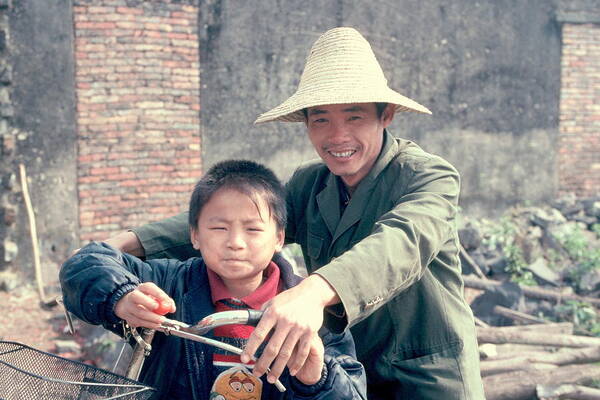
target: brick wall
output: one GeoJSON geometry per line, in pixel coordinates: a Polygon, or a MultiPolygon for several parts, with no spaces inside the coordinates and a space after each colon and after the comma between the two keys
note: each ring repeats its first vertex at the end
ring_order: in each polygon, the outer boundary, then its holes
{"type": "Polygon", "coordinates": [[[74,18],[77,109],[78,117],[78,182],[81,240],[102,239],[117,231],[167,217],[187,209],[189,194],[201,172],[199,106],[199,64],[197,22],[198,12],[194,2],[163,0],[159,1],[101,0],[92,1],[76,0],[73,7],[74,18]]]}
{"type": "Polygon", "coordinates": [[[600,195],[600,23],[564,23],[562,30],[563,39],[559,135],[558,152],[558,169],[559,191],[562,195],[570,191],[584,197],[600,195]]]}

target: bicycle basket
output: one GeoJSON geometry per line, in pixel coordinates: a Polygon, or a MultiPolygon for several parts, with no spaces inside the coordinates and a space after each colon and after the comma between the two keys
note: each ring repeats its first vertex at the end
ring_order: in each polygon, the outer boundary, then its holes
{"type": "Polygon", "coordinates": [[[0,400],[30,400],[34,399],[73,400],[107,400],[111,399],[136,400],[146,400],[153,394],[154,389],[138,382],[104,370],[79,362],[41,351],[19,343],[7,341],[0,341],[0,400]]]}

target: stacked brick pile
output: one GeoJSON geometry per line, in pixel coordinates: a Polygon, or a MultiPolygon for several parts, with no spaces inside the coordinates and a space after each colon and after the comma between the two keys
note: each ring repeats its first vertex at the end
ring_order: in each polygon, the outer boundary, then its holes
{"type": "Polygon", "coordinates": [[[596,196],[600,194],[600,19],[597,23],[564,23],[562,32],[563,38],[560,112],[558,156],[557,158],[560,192],[572,192],[582,197],[596,196]]]}
{"type": "Polygon", "coordinates": [[[191,189],[201,173],[199,102],[199,63],[196,7],[193,1],[152,1],[106,0],[94,1],[76,0],[73,9],[75,41],[76,85],[79,141],[78,176],[81,240],[102,239],[125,228],[168,217],[186,209],[191,189]]]}

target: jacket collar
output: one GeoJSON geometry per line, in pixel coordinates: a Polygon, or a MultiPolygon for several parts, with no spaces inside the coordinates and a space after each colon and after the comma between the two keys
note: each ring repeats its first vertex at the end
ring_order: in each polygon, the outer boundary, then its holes
{"type": "Polygon", "coordinates": [[[398,143],[391,134],[384,130],[383,134],[384,138],[381,151],[375,163],[370,171],[361,181],[354,192],[346,209],[342,216],[339,201],[339,189],[338,185],[343,184],[337,177],[330,172],[326,182],[326,186],[316,197],[320,212],[332,236],[334,241],[342,235],[347,229],[360,220],[367,203],[370,199],[367,195],[372,189],[380,174],[387,166],[397,153],[398,147],[398,143]]]}
{"type": "MultiPolygon", "coordinates": [[[[196,324],[204,317],[215,311],[212,300],[206,265],[202,259],[198,258],[193,262],[188,276],[191,288],[183,296],[182,308],[183,322],[190,324],[196,324]]],[[[185,340],[185,351],[187,366],[191,375],[192,387],[195,400],[201,400],[208,399],[208,392],[215,378],[212,365],[213,352],[212,347],[195,341],[185,340]]],[[[278,253],[273,256],[273,260],[280,268],[280,277],[284,290],[295,286],[303,279],[293,273],[293,267],[278,253]]],[[[203,336],[214,338],[212,330],[203,336]]]]}
{"type": "MultiPolygon", "coordinates": [[[[185,323],[194,324],[207,315],[214,312],[214,308],[211,296],[211,292],[206,265],[202,259],[198,258],[190,268],[190,289],[184,296],[183,302],[184,306],[184,313],[185,323]]],[[[302,279],[302,277],[295,275],[292,267],[288,261],[277,252],[273,257],[273,261],[279,268],[282,285],[284,290],[297,285],[302,279]]]]}

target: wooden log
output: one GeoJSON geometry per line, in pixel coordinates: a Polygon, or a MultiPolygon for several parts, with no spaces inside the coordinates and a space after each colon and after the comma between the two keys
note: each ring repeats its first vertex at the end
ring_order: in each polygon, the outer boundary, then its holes
{"type": "MultiPolygon", "coordinates": [[[[550,301],[559,303],[568,300],[573,300],[581,302],[586,302],[600,308],[600,299],[596,298],[586,297],[568,293],[562,293],[556,290],[531,286],[519,285],[523,293],[526,297],[550,301]]],[[[489,279],[485,280],[468,275],[464,275],[463,279],[465,286],[476,289],[485,290],[492,288],[494,286],[498,286],[502,284],[502,282],[489,279]]]]}
{"type": "Polygon", "coordinates": [[[38,292],[41,303],[49,303],[52,301],[48,299],[47,300],[45,292],[40,258],[39,245],[35,216],[28,188],[27,177],[26,170],[24,164],[19,164],[22,191],[27,213],[29,224],[29,230],[32,247],[32,251],[34,264],[34,269],[38,292]]]}
{"type": "Polygon", "coordinates": [[[536,388],[536,393],[539,399],[559,399],[582,400],[600,400],[600,390],[598,389],[577,385],[567,384],[562,385],[538,385],[536,388]]]}
{"type": "Polygon", "coordinates": [[[478,346],[479,356],[480,356],[480,360],[487,360],[491,358],[496,358],[498,355],[497,349],[497,345],[489,343],[485,343],[478,346]]]}
{"type": "MultiPolygon", "coordinates": [[[[519,344],[508,343],[504,344],[493,344],[497,350],[497,355],[487,358],[487,360],[497,360],[525,356],[544,354],[548,353],[548,346],[544,346],[525,344],[519,344]]],[[[538,324],[521,325],[501,327],[496,328],[509,332],[526,332],[530,331],[537,332],[544,332],[548,334],[565,334],[570,335],[574,333],[573,324],[569,322],[559,322],[561,323],[538,324]]]]}
{"type": "Polygon", "coordinates": [[[592,364],[586,364],[584,365],[569,365],[550,370],[540,370],[518,371],[484,377],[483,380],[486,398],[488,400],[527,400],[536,397],[536,385],[542,385],[555,384],[558,382],[566,384],[583,384],[592,380],[600,378],[600,366],[592,364]]]}
{"type": "Polygon", "coordinates": [[[476,326],[485,327],[483,328],[488,328],[491,326],[475,316],[473,316],[474,320],[476,326]]]}
{"type": "Polygon", "coordinates": [[[600,338],[575,335],[553,334],[549,334],[542,332],[523,331],[523,332],[505,330],[501,327],[487,328],[477,327],[477,337],[479,343],[490,343],[501,344],[510,343],[562,347],[571,347],[575,348],[586,347],[593,347],[600,346],[600,338]]]}
{"type": "Polygon", "coordinates": [[[573,334],[574,328],[573,323],[569,322],[550,322],[552,323],[536,324],[519,325],[496,327],[494,328],[506,332],[544,332],[548,334],[565,334],[569,335],[573,334]]]}
{"type": "Polygon", "coordinates": [[[461,244],[460,247],[460,254],[466,262],[473,270],[478,277],[483,280],[488,280],[488,279],[482,271],[479,265],[473,259],[464,248],[461,244]]]}
{"type": "Polygon", "coordinates": [[[600,347],[587,347],[585,348],[571,349],[543,355],[537,355],[529,358],[532,362],[543,363],[551,363],[556,365],[579,364],[591,363],[600,361],[600,347]]]}
{"type": "Polygon", "coordinates": [[[489,357],[484,360],[489,361],[497,361],[513,359],[519,357],[531,357],[546,354],[549,352],[543,347],[537,348],[537,346],[517,345],[506,344],[504,345],[496,345],[496,350],[498,354],[495,356],[489,357]]]}
{"type": "Polygon", "coordinates": [[[497,314],[518,322],[528,323],[545,324],[549,322],[545,320],[522,312],[521,312],[497,305],[493,308],[493,312],[497,314]]]}
{"type": "Polygon", "coordinates": [[[528,357],[514,357],[501,360],[496,360],[488,361],[483,359],[480,363],[480,372],[482,377],[485,377],[498,374],[502,374],[517,371],[539,370],[557,368],[557,365],[541,363],[536,363],[528,362],[528,357]]]}
{"type": "Polygon", "coordinates": [[[512,358],[492,360],[484,360],[480,362],[481,375],[485,376],[519,370],[542,369],[544,365],[553,365],[558,366],[572,364],[576,364],[591,363],[600,361],[600,347],[595,347],[591,348],[582,348],[571,350],[552,353],[539,353],[514,357],[512,358]]]}

